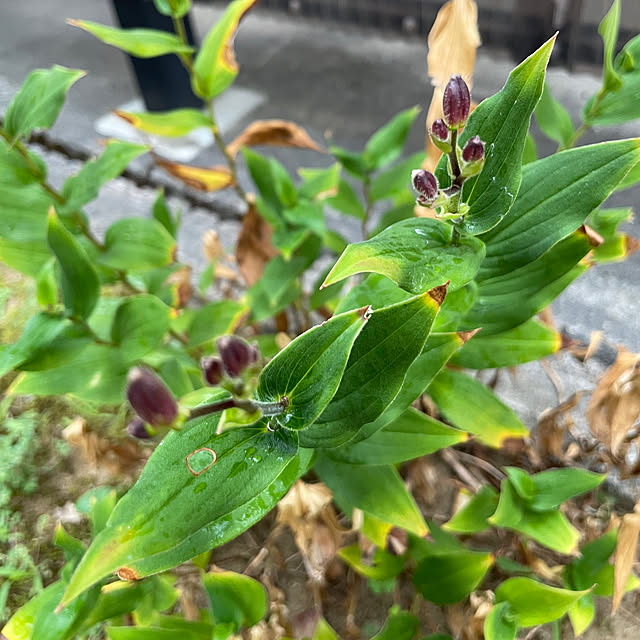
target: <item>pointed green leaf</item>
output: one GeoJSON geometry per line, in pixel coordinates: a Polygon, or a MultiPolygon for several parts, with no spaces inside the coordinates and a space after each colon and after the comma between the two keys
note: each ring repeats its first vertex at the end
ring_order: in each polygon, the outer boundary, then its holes
{"type": "Polygon", "coordinates": [[[154,0],[154,4],[157,11],[161,14],[178,18],[184,17],[187,14],[191,7],[191,0],[154,0]]]}
{"type": "Polygon", "coordinates": [[[156,220],[169,232],[172,237],[177,238],[177,234],[180,227],[181,219],[181,214],[180,209],[173,215],[166,201],[163,189],[160,189],[152,208],[152,217],[156,220]]]}
{"type": "Polygon", "coordinates": [[[83,29],[106,44],[113,46],[126,52],[133,56],[143,58],[150,58],[172,53],[179,54],[187,54],[193,51],[192,47],[184,43],[174,34],[159,30],[142,28],[128,29],[116,28],[84,20],[69,20],[68,24],[83,29]]]}
{"type": "MultiPolygon", "coordinates": [[[[467,181],[463,190],[463,200],[469,204],[470,209],[460,226],[461,230],[474,235],[488,231],[507,215],[518,193],[521,179],[521,163],[531,116],[542,93],[546,68],[555,40],[554,36],[511,72],[503,89],[480,104],[471,115],[460,138],[461,147],[473,136],[478,135],[487,145],[486,162],[480,175],[467,181]]],[[[446,186],[450,182],[446,170],[446,157],[438,165],[437,176],[441,185],[446,186]]]]}
{"type": "Polygon", "coordinates": [[[371,640],[412,640],[419,628],[419,622],[416,616],[401,610],[397,607],[393,607],[389,612],[389,616],[386,621],[383,627],[371,640]]]}
{"type": "Polygon", "coordinates": [[[209,99],[214,97],[226,89],[234,80],[238,72],[238,67],[233,48],[233,41],[241,19],[250,10],[257,0],[234,0],[226,8],[219,20],[208,32],[196,57],[193,68],[192,85],[194,92],[202,98],[209,99]]]}
{"type": "Polygon", "coordinates": [[[477,533],[483,531],[489,527],[488,519],[495,511],[498,504],[498,494],[493,487],[487,485],[482,487],[476,494],[470,497],[468,501],[454,514],[448,522],[443,525],[443,529],[450,532],[465,534],[477,533]]]}
{"type": "Polygon", "coordinates": [[[162,112],[131,112],[116,110],[115,114],[139,130],[155,135],[166,137],[179,137],[184,136],[195,129],[204,128],[213,129],[214,125],[210,118],[202,111],[190,108],[185,108],[162,112]]]}
{"type": "Polygon", "coordinates": [[[344,169],[357,178],[362,179],[367,175],[368,169],[365,161],[364,154],[360,153],[352,152],[336,146],[331,146],[330,151],[331,153],[344,169]]]}
{"type": "Polygon", "coordinates": [[[563,468],[561,469],[553,469],[534,474],[531,478],[533,482],[534,492],[530,508],[536,511],[554,510],[566,500],[597,488],[606,478],[606,474],[599,474],[578,468],[563,468]]]}
{"type": "Polygon", "coordinates": [[[506,467],[505,469],[511,485],[518,495],[526,504],[529,508],[534,498],[536,491],[535,485],[531,476],[521,469],[514,467],[506,467]]]}
{"type": "Polygon", "coordinates": [[[621,87],[622,79],[615,69],[613,59],[618,38],[620,15],[620,0],[614,0],[610,9],[601,22],[598,29],[603,41],[604,47],[603,74],[603,79],[602,90],[606,92],[615,92],[621,87]]]}
{"type": "Polygon", "coordinates": [[[327,277],[323,286],[328,285],[358,273],[372,272],[384,275],[409,292],[418,293],[450,281],[452,290],[457,289],[473,279],[484,257],[485,250],[482,242],[470,236],[454,238],[452,225],[429,218],[414,218],[396,223],[366,241],[350,244],[340,257],[327,277]]]}
{"type": "Polygon", "coordinates": [[[429,394],[447,420],[460,429],[476,435],[478,440],[490,446],[498,448],[509,438],[520,438],[528,436],[528,429],[511,409],[504,404],[481,382],[462,373],[449,370],[442,370],[427,389],[429,394]],[[464,402],[459,401],[464,397],[464,402]]]}
{"type": "Polygon", "coordinates": [[[85,71],[69,69],[59,66],[54,66],[50,69],[38,69],[31,72],[20,89],[7,108],[3,123],[5,131],[11,138],[26,137],[32,130],[52,127],[64,103],[67,92],[76,81],[85,75],[85,71]]]}
{"type": "Polygon", "coordinates": [[[536,144],[533,138],[529,132],[526,138],[525,142],[525,146],[523,151],[522,162],[523,167],[527,164],[534,162],[538,159],[536,144]]]}
{"type": "Polygon", "coordinates": [[[179,431],[171,432],[154,452],[134,487],[119,501],[105,528],[95,539],[73,575],[63,598],[63,605],[67,604],[101,578],[115,571],[124,579],[140,578],[175,566],[238,535],[266,514],[286,492],[309,462],[309,454],[297,455],[297,434],[281,430],[272,433],[262,424],[215,434],[220,415],[195,419],[179,431]]]}
{"type": "Polygon", "coordinates": [[[62,195],[66,202],[59,207],[60,213],[67,214],[76,211],[96,198],[101,187],[107,182],[120,175],[133,159],[148,151],[148,147],[117,140],[110,140],[107,145],[105,151],[97,158],[86,163],[77,174],[67,179],[62,190],[62,195]]]}
{"type": "Polygon", "coordinates": [[[367,309],[360,309],[335,316],[321,325],[313,328],[298,337],[270,361],[260,374],[257,396],[260,401],[277,402],[286,397],[289,404],[285,413],[274,418],[275,422],[288,429],[304,429],[310,426],[323,411],[337,391],[354,343],[367,322],[368,314],[367,309]]]}
{"type": "Polygon", "coordinates": [[[543,91],[539,102],[535,111],[535,118],[540,128],[546,136],[555,141],[562,147],[568,147],[574,134],[574,130],[570,115],[567,111],[552,95],[548,83],[545,82],[543,91]]]}
{"type": "Polygon", "coordinates": [[[366,212],[361,203],[352,186],[343,179],[339,180],[337,194],[326,199],[326,203],[331,207],[346,215],[362,220],[366,219],[366,212]]]}
{"type": "Polygon", "coordinates": [[[207,304],[196,311],[187,331],[189,338],[189,346],[199,346],[223,335],[232,333],[247,310],[246,306],[234,300],[221,300],[207,304]]]}
{"type": "Polygon", "coordinates": [[[396,396],[411,364],[421,353],[438,310],[444,289],[439,288],[405,301],[374,311],[355,343],[336,393],[313,427],[301,435],[301,445],[309,447],[335,447],[351,439],[362,426],[377,419],[396,396]]]}
{"type": "Polygon", "coordinates": [[[409,408],[397,418],[366,439],[354,444],[349,443],[333,450],[332,455],[335,459],[353,464],[395,464],[423,456],[464,441],[468,438],[467,434],[437,421],[414,409],[409,408]]]}
{"type": "Polygon", "coordinates": [[[256,624],[266,615],[268,603],[267,594],[263,585],[251,577],[230,571],[214,571],[205,575],[203,581],[212,608],[214,624],[233,623],[236,630],[250,627],[256,624]]]}
{"type": "Polygon", "coordinates": [[[298,173],[303,181],[297,189],[298,198],[317,199],[323,199],[335,189],[336,189],[340,178],[340,165],[336,163],[326,169],[308,168],[302,168],[298,169],[298,173]]]}
{"type": "Polygon", "coordinates": [[[405,559],[403,556],[395,556],[387,552],[383,549],[376,550],[372,558],[363,558],[359,544],[357,543],[339,550],[338,556],[359,574],[371,580],[386,580],[397,576],[404,569],[405,559]]]}
{"type": "Polygon", "coordinates": [[[456,550],[456,551],[436,553],[425,558],[416,566],[413,577],[413,581],[416,588],[425,599],[439,605],[452,604],[465,598],[480,585],[485,575],[494,562],[493,557],[490,553],[466,550],[456,550]]]}
{"type": "Polygon", "coordinates": [[[518,629],[517,618],[512,611],[508,602],[501,602],[492,607],[485,620],[484,627],[484,634],[485,640],[515,640],[517,635],[518,629]]]}
{"type": "Polygon", "coordinates": [[[416,106],[403,111],[398,114],[371,136],[365,146],[364,157],[365,164],[369,170],[375,170],[388,164],[394,160],[401,154],[403,146],[413,122],[420,111],[420,107],[416,106]]]}
{"type": "Polygon", "coordinates": [[[478,280],[485,280],[508,273],[531,262],[542,255],[555,244],[575,231],[587,218],[612,192],[616,186],[640,159],[640,139],[628,139],[585,146],[555,154],[526,166],[523,171],[522,185],[515,203],[508,216],[495,228],[481,237],[486,245],[486,256],[478,275],[478,280]]]}
{"type": "Polygon", "coordinates": [[[595,602],[592,593],[587,593],[570,607],[567,612],[575,637],[580,636],[591,624],[596,615],[595,602]]]}
{"type": "Polygon", "coordinates": [[[390,465],[353,465],[339,462],[325,455],[319,458],[315,465],[314,469],[331,490],[337,503],[344,513],[350,517],[354,508],[357,508],[395,526],[403,528],[420,536],[427,534],[427,527],[417,506],[396,469],[390,465]]]}
{"type": "Polygon", "coordinates": [[[496,603],[508,602],[518,621],[519,626],[526,627],[542,624],[561,618],[587,591],[572,591],[549,586],[525,577],[515,577],[505,581],[496,590],[496,603]]]}
{"type": "Polygon", "coordinates": [[[48,224],[47,237],[50,248],[57,258],[61,273],[61,287],[62,299],[66,307],[73,315],[83,318],[87,318],[95,307],[100,293],[100,284],[95,267],[78,241],[64,226],[52,209],[48,216],[48,224]]]}

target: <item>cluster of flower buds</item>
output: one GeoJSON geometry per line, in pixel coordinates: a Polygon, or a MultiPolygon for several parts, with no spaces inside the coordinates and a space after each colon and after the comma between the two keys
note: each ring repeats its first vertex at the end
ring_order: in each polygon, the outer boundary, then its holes
{"type": "Polygon", "coordinates": [[[174,426],[178,419],[179,415],[178,405],[171,392],[160,378],[152,370],[142,367],[136,367],[130,370],[127,380],[127,397],[130,404],[138,416],[127,427],[127,431],[131,436],[142,439],[149,438],[156,434],[156,429],[174,426]]]}
{"type": "Polygon", "coordinates": [[[448,168],[452,181],[452,188],[441,190],[436,176],[431,172],[421,169],[412,171],[412,184],[417,196],[417,204],[428,207],[442,207],[441,217],[454,218],[464,215],[466,207],[459,202],[459,193],[464,180],[481,172],[485,159],[485,143],[477,136],[472,137],[461,150],[457,144],[459,129],[465,126],[470,113],[471,99],[468,86],[460,75],[453,75],[445,88],[443,96],[443,118],[439,118],[432,123],[429,133],[432,142],[441,151],[449,157],[448,168]]]}
{"type": "Polygon", "coordinates": [[[260,352],[255,344],[250,344],[240,337],[230,335],[221,337],[216,342],[219,356],[209,356],[201,358],[201,367],[204,379],[210,385],[215,386],[220,384],[227,378],[234,379],[253,374],[260,368],[260,352]]]}

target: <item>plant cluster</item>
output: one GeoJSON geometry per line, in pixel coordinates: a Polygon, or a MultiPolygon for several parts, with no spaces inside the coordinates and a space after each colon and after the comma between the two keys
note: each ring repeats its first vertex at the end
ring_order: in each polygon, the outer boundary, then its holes
{"type": "MultiPolygon", "coordinates": [[[[59,527],[55,537],[67,560],[60,578],[14,614],[2,632],[7,639],[84,637],[103,628],[110,639],[183,637],[221,640],[257,623],[267,612],[263,588],[247,576],[206,571],[201,555],[241,534],[274,508],[299,478],[313,470],[346,516],[360,512],[368,551],[356,543],[338,554],[356,572],[380,585],[408,572],[420,596],[442,606],[462,601],[493,574],[511,576],[499,583],[483,624],[486,640],[510,640],[522,629],[568,617],[578,635],[594,620],[594,597],[637,588],[638,578],[608,562],[616,547],[616,527],[579,548],[580,534],[559,508],[567,500],[598,488],[605,476],[574,467],[531,473],[505,466],[499,489],[484,485],[443,527],[426,521],[398,471],[400,464],[471,439],[494,449],[530,433],[517,415],[467,370],[510,367],[550,355],[560,349],[560,334],[535,317],[574,280],[597,262],[624,259],[628,246],[617,227],[631,212],[601,208],[611,193],[640,181],[640,139],[620,140],[573,148],[586,127],[640,118],[640,36],[631,40],[614,59],[619,17],[618,0],[600,25],[606,51],[602,88],[587,104],[578,130],[544,84],[553,38],[513,70],[502,90],[473,109],[465,80],[455,75],[444,90],[443,119],[429,124],[432,141],[444,154],[433,174],[420,168],[425,154],[399,158],[418,109],[405,110],[374,134],[361,153],[331,146],[336,163],[327,169],[300,169],[297,182],[281,164],[250,149],[263,144],[322,149],[299,126],[283,121],[257,121],[229,145],[215,122],[214,101],[239,73],[231,42],[240,20],[256,0],[232,1],[196,51],[186,42],[183,21],[191,0],[154,0],[157,9],[174,20],[175,33],[118,29],[84,21],[71,23],[134,56],[178,55],[207,109],[118,114],[147,135],[180,136],[198,127],[209,127],[227,165],[201,169],[155,157],[157,164],[190,186],[211,191],[232,187],[247,206],[237,250],[239,275],[224,265],[224,252],[214,245],[200,284],[204,294],[216,278],[244,279],[247,292],[196,307],[184,269],[175,259],[179,220],[160,193],[149,218],[123,218],[109,227],[102,239],[93,234],[84,207],[149,146],[112,141],[57,191],[48,183],[45,162],[27,145],[31,131],[52,126],[71,87],[84,73],[60,67],[32,72],[9,106],[0,130],[0,260],[35,279],[41,310],[28,321],[20,338],[0,351],[0,375],[17,370],[8,394],[72,395],[97,405],[119,405],[126,395],[136,414],[127,430],[139,439],[162,438],[135,485],[117,501],[114,491],[96,492],[84,507],[93,527],[89,547],[59,527]],[[162,573],[190,560],[200,567],[210,601],[196,622],[164,614],[177,600],[171,576],[162,573]],[[486,531],[510,531],[523,550],[533,543],[561,557],[562,571],[544,579],[513,557],[486,549],[486,531]],[[361,222],[363,241],[350,244],[326,223],[328,207],[361,222]],[[559,153],[537,160],[528,128],[534,111],[541,129],[560,144],[559,153]],[[310,294],[303,290],[302,277],[328,251],[339,257],[310,294]],[[256,196],[246,192],[236,176],[239,151],[255,184],[256,196]],[[254,331],[272,318],[277,328],[295,335],[285,346],[276,333],[254,331]],[[426,393],[437,408],[437,419],[415,407],[426,393]],[[389,205],[373,229],[372,211],[376,202],[389,205]],[[418,207],[434,209],[430,217],[415,217],[416,195],[418,207]],[[346,279],[368,273],[345,292],[346,279]]],[[[409,612],[393,610],[378,638],[413,639],[420,622],[409,612]]],[[[313,640],[338,637],[321,621],[313,640]]]]}

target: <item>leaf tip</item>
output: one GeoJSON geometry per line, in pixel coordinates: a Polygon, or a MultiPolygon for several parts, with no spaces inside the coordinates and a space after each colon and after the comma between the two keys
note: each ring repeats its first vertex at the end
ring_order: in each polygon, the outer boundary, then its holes
{"type": "Polygon", "coordinates": [[[450,284],[450,280],[442,285],[435,287],[431,289],[427,292],[428,296],[435,301],[438,306],[441,306],[446,296],[448,288],[450,284]]]}
{"type": "Polygon", "coordinates": [[[462,342],[464,344],[474,337],[474,336],[483,329],[480,327],[475,329],[467,331],[461,331],[457,332],[458,337],[462,342]]]}
{"type": "Polygon", "coordinates": [[[580,227],[579,231],[586,236],[587,240],[592,247],[598,247],[604,243],[604,238],[592,228],[585,224],[580,227]]]}

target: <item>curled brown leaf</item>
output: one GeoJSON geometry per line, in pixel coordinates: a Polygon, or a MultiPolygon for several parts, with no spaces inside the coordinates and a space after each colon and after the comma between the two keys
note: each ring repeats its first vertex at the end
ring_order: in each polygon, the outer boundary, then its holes
{"type": "Polygon", "coordinates": [[[626,589],[627,582],[631,573],[635,560],[637,544],[640,531],[640,513],[631,513],[625,515],[622,520],[622,524],[619,530],[615,554],[614,569],[614,588],[612,604],[612,614],[616,611],[620,604],[626,589]]]}
{"type": "Polygon", "coordinates": [[[242,146],[278,146],[311,149],[322,153],[324,149],[316,143],[302,127],[289,121],[275,119],[255,121],[251,124],[234,140],[226,147],[232,156],[236,155],[242,146]]]}
{"type": "Polygon", "coordinates": [[[236,248],[236,258],[239,270],[248,287],[254,285],[260,278],[268,261],[277,255],[277,250],[273,245],[271,240],[272,232],[271,227],[259,214],[254,204],[252,202],[244,216],[241,229],[238,238],[236,248]]]}

